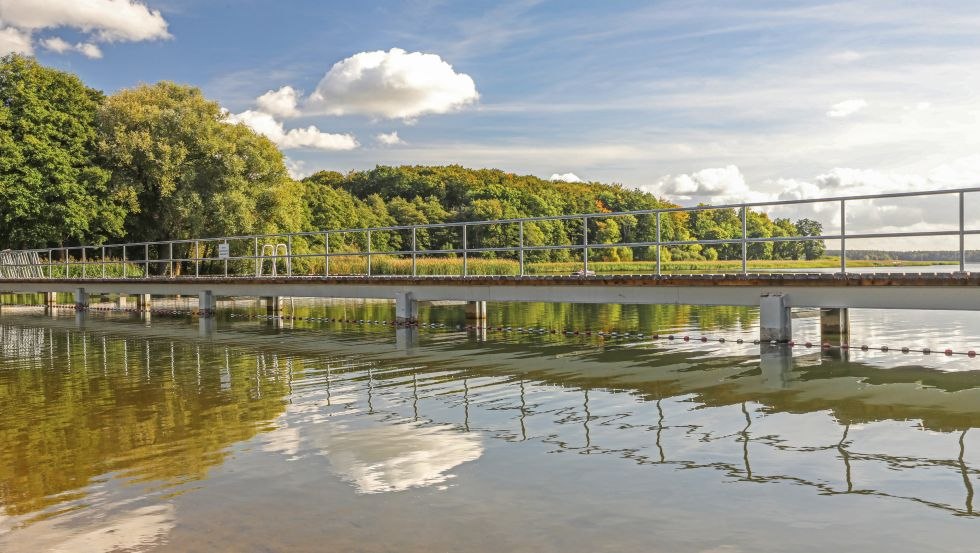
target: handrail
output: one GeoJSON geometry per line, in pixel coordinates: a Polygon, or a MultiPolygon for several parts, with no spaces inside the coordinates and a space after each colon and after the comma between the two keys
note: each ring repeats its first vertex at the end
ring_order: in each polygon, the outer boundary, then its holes
{"type": "Polygon", "coordinates": [[[980,187],[966,188],[742,203],[518,218],[362,228],[336,229],[287,233],[260,234],[31,249],[0,252],[0,280],[22,278],[89,278],[97,275],[106,279],[148,277],[154,268],[161,268],[159,274],[174,277],[184,263],[193,264],[193,276],[215,276],[210,268],[201,265],[222,260],[224,276],[247,276],[249,271],[230,262],[252,262],[251,275],[261,276],[265,260],[272,261],[272,275],[276,277],[278,260],[286,261],[286,277],[301,276],[294,271],[294,260],[306,259],[323,260],[323,275],[331,275],[331,258],[365,257],[367,277],[374,274],[372,258],[379,256],[411,256],[411,275],[417,276],[418,256],[461,255],[462,274],[467,277],[472,254],[509,253],[519,262],[519,275],[526,274],[525,254],[530,251],[581,250],[582,274],[589,274],[589,251],[610,248],[656,248],[656,274],[661,274],[660,248],[696,245],[710,246],[728,244],[741,245],[741,271],[748,272],[749,245],[761,243],[836,241],[840,243],[841,272],[846,273],[847,240],[949,236],[959,238],[959,271],[965,271],[965,240],[967,236],[980,235],[980,230],[965,227],[965,194],[980,192],[980,187]],[[958,200],[958,229],[929,231],[846,233],[847,202],[901,198],[945,196],[956,195],[958,200]],[[840,205],[841,229],[839,233],[804,236],[753,237],[748,235],[747,214],[751,208],[773,208],[785,206],[835,203],[840,205]],[[737,210],[742,235],[726,239],[664,240],[661,233],[664,214],[701,212],[713,210],[737,210]],[[605,243],[590,242],[589,222],[627,216],[656,216],[656,239],[605,243]],[[526,244],[526,223],[577,221],[583,239],[577,244],[526,244]],[[518,243],[502,246],[473,246],[467,237],[472,230],[491,225],[518,225],[518,243]],[[417,232],[439,229],[461,229],[457,240],[462,247],[419,248],[417,232]],[[411,231],[410,247],[384,251],[374,248],[372,235],[411,231]],[[202,257],[201,250],[211,244],[244,244],[243,252],[254,242],[252,255],[230,255],[228,249],[222,257],[202,257]],[[331,236],[363,235],[364,248],[353,251],[331,251],[331,236]],[[320,243],[322,248],[296,252],[293,245],[298,238],[303,246],[320,243]],[[109,258],[118,249],[122,257],[109,258]],[[271,256],[265,253],[268,246],[272,246],[271,256]]]}

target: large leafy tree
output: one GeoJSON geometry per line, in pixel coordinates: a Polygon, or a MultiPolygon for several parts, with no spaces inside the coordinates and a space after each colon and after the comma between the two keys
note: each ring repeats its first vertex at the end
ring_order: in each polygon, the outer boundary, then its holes
{"type": "Polygon", "coordinates": [[[93,124],[102,94],[87,87],[74,75],[41,66],[32,58],[16,55],[0,58],[0,244],[4,247],[38,247],[84,242],[98,242],[121,233],[123,219],[129,202],[124,191],[110,185],[108,172],[96,165],[94,160],[96,132],[93,124]]]}
{"type": "Polygon", "coordinates": [[[297,229],[304,225],[295,219],[293,198],[282,198],[281,194],[298,195],[299,191],[285,185],[288,179],[281,152],[270,141],[244,126],[230,124],[218,104],[205,98],[199,89],[168,82],[122,90],[106,99],[96,118],[100,134],[99,151],[107,167],[112,171],[112,186],[128,190],[136,202],[124,225],[131,237],[146,240],[161,240],[297,229]]]}

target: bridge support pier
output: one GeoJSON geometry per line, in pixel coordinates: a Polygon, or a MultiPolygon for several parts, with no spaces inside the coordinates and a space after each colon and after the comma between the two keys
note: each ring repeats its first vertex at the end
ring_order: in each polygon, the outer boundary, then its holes
{"type": "Polygon", "coordinates": [[[49,308],[55,306],[57,302],[57,297],[55,292],[44,292],[45,302],[45,306],[49,308]]]}
{"type": "Polygon", "coordinates": [[[841,345],[848,342],[849,326],[849,316],[847,308],[820,309],[821,340],[825,343],[829,343],[833,345],[841,345]]]}
{"type": "Polygon", "coordinates": [[[482,320],[487,320],[487,301],[468,301],[465,308],[466,317],[467,319],[482,320]]]}
{"type": "Polygon", "coordinates": [[[120,309],[124,309],[128,308],[128,296],[125,294],[118,294],[116,302],[116,307],[120,309]]]}
{"type": "Polygon", "coordinates": [[[266,308],[267,315],[271,317],[277,317],[281,316],[282,306],[282,297],[278,296],[269,296],[263,298],[266,308]]]}
{"type": "Polygon", "coordinates": [[[206,318],[213,317],[216,309],[216,300],[214,294],[209,290],[199,292],[199,317],[206,318]]]}
{"type": "Polygon", "coordinates": [[[83,311],[88,309],[89,305],[89,298],[87,293],[84,288],[77,288],[74,294],[75,304],[76,310],[83,311]]]}
{"type": "Polygon", "coordinates": [[[787,304],[787,298],[782,294],[763,294],[760,299],[760,341],[765,342],[775,341],[780,342],[788,342],[792,337],[790,308],[787,304]]]}
{"type": "Polygon", "coordinates": [[[395,318],[396,324],[413,324],[418,322],[418,304],[411,292],[397,292],[395,296],[395,318]]]}

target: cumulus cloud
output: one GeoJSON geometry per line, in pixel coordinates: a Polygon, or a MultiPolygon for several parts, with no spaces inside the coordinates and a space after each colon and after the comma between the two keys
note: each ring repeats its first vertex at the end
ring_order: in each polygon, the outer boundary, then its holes
{"type": "Polygon", "coordinates": [[[59,37],[51,37],[41,41],[41,45],[46,49],[58,53],[63,53],[71,50],[74,48],[71,44],[59,37]]]}
{"type": "Polygon", "coordinates": [[[0,28],[0,55],[13,52],[33,54],[32,36],[35,31],[64,27],[76,29],[88,35],[89,40],[72,45],[58,37],[48,37],[40,43],[50,51],[60,53],[75,51],[91,58],[101,58],[101,49],[93,42],[141,41],[170,38],[166,21],[158,10],[152,10],[135,0],[0,0],[0,20],[6,27],[0,28]]]}
{"type": "Polygon", "coordinates": [[[573,183],[582,182],[578,176],[573,173],[568,173],[560,174],[556,173],[552,174],[549,180],[554,181],[561,181],[573,183]]]}
{"type": "Polygon", "coordinates": [[[10,53],[18,53],[30,55],[33,54],[33,50],[30,33],[11,27],[0,27],[0,55],[4,55],[10,53]]]}
{"type": "Polygon", "coordinates": [[[41,41],[41,45],[46,49],[58,53],[64,53],[72,51],[76,51],[89,58],[97,59],[102,57],[102,51],[97,45],[90,43],[78,43],[73,45],[59,37],[50,37],[41,41]]]}
{"type": "Polygon", "coordinates": [[[850,99],[835,104],[826,112],[826,116],[834,118],[843,118],[858,112],[868,106],[868,103],[863,99],[850,99]]]}
{"type": "Polygon", "coordinates": [[[393,145],[404,144],[404,142],[398,135],[397,131],[393,131],[389,133],[380,133],[375,136],[376,140],[380,143],[386,145],[393,145]]]}
{"type": "Polygon", "coordinates": [[[233,123],[242,123],[259,133],[267,137],[283,149],[309,148],[329,151],[354,149],[359,145],[356,139],[350,134],[338,134],[321,132],[316,126],[311,125],[305,128],[285,130],[283,123],[277,120],[270,114],[256,110],[247,110],[241,113],[228,115],[229,121],[233,123]]]}
{"type": "Polygon", "coordinates": [[[743,175],[738,167],[733,164],[724,167],[703,169],[694,173],[664,176],[654,184],[639,187],[643,190],[665,197],[669,200],[684,204],[696,204],[700,203],[719,204],[759,201],[768,199],[767,195],[753,190],[748,186],[743,175]]]}
{"type": "Polygon", "coordinates": [[[284,117],[291,117],[299,115],[298,104],[299,94],[295,89],[290,86],[284,86],[275,91],[270,90],[256,99],[256,104],[261,111],[277,116],[284,117]]]}
{"type": "Polygon", "coordinates": [[[455,72],[452,66],[437,55],[392,48],[388,51],[361,52],[334,64],[305,102],[305,112],[334,115],[354,114],[397,119],[410,120],[426,114],[436,114],[454,111],[474,102],[479,98],[474,81],[469,75],[455,72]]]}
{"type": "Polygon", "coordinates": [[[158,10],[150,10],[143,4],[134,0],[0,0],[0,18],[7,24],[23,30],[35,30],[62,27],[72,27],[93,35],[95,39],[105,42],[124,41],[139,41],[170,38],[166,22],[158,10]]]}
{"type": "Polygon", "coordinates": [[[288,157],[284,157],[284,161],[287,171],[291,178],[298,180],[308,176],[313,172],[308,169],[306,162],[302,160],[294,160],[288,157]]]}

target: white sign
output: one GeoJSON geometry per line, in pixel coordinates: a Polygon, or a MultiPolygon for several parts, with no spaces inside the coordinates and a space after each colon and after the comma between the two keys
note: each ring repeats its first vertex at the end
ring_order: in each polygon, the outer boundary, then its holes
{"type": "Polygon", "coordinates": [[[229,243],[222,243],[218,245],[218,259],[226,259],[230,257],[229,252],[229,243]]]}

